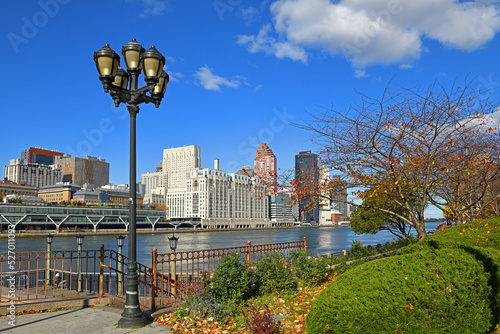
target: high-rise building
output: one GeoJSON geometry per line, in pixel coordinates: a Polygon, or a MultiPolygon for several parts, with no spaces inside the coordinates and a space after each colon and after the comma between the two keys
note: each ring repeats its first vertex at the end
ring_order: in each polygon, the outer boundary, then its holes
{"type": "Polygon", "coordinates": [[[181,147],[165,149],[163,153],[162,170],[163,176],[162,180],[165,191],[165,197],[166,213],[167,217],[186,217],[185,204],[186,198],[186,181],[190,171],[194,169],[201,168],[201,152],[200,147],[194,145],[181,147]]]}
{"type": "Polygon", "coordinates": [[[298,216],[296,214],[296,205],[293,201],[288,193],[281,193],[279,194],[273,194],[269,196],[269,219],[277,223],[290,223],[294,222],[298,220],[298,216]]]}
{"type": "Polygon", "coordinates": [[[4,179],[16,183],[21,184],[25,183],[33,187],[41,188],[48,185],[52,185],[62,181],[62,173],[60,165],[45,165],[34,163],[23,164],[20,159],[12,159],[9,165],[5,166],[4,171],[4,179]]]}
{"type": "Polygon", "coordinates": [[[270,191],[275,193],[277,189],[277,160],[271,149],[265,143],[261,143],[256,153],[256,157],[254,160],[255,177],[262,179],[267,184],[270,191]]]}
{"type": "Polygon", "coordinates": [[[141,181],[140,185],[144,188],[144,205],[165,206],[165,189],[163,183],[163,173],[162,169],[163,161],[156,165],[155,172],[149,172],[141,175],[141,181]]]}
{"type": "Polygon", "coordinates": [[[303,151],[296,155],[295,156],[295,177],[299,191],[298,205],[299,205],[300,220],[309,223],[317,223],[319,220],[319,198],[313,194],[317,191],[319,178],[318,159],[318,155],[313,153],[310,151],[303,151]]]}
{"type": "Polygon", "coordinates": [[[34,163],[46,165],[54,165],[56,157],[63,156],[64,154],[55,150],[49,150],[44,148],[36,147],[29,147],[31,148],[21,151],[21,161],[23,164],[34,163]]]}
{"type": "Polygon", "coordinates": [[[164,177],[163,178],[163,186],[168,189],[185,187],[187,177],[190,171],[197,168],[201,168],[201,152],[200,147],[193,145],[175,148],[165,149],[163,153],[163,158],[162,169],[164,177]]]}
{"type": "Polygon", "coordinates": [[[350,206],[347,202],[348,198],[348,195],[345,182],[341,182],[338,186],[338,189],[332,189],[333,194],[332,197],[331,206],[332,210],[336,210],[340,212],[344,221],[348,221],[350,216],[350,206]]]}
{"type": "Polygon", "coordinates": [[[154,189],[159,188],[163,188],[163,172],[159,171],[161,172],[149,172],[141,175],[141,182],[145,187],[145,194],[151,194],[154,189]]]}
{"type": "Polygon", "coordinates": [[[56,164],[61,165],[64,182],[70,182],[82,186],[85,184],[90,184],[95,185],[96,188],[109,184],[109,164],[103,159],[87,155],[83,158],[73,157],[67,155],[56,159],[56,164]]]}
{"type": "Polygon", "coordinates": [[[324,165],[319,165],[319,180],[318,185],[319,195],[319,224],[332,224],[332,212],[331,203],[332,191],[328,188],[329,178],[329,167],[324,165]]]}

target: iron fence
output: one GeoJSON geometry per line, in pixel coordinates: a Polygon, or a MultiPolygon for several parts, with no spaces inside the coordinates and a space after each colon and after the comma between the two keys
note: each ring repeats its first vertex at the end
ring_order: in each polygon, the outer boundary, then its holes
{"type": "MultiPolygon", "coordinates": [[[[14,255],[7,253],[0,253],[0,280],[1,284],[0,303],[14,299],[18,301],[38,300],[93,295],[103,296],[109,294],[123,298],[125,294],[125,271],[128,261],[128,257],[113,250],[105,249],[102,244],[99,250],[71,250],[57,251],[19,252],[14,255]]],[[[257,245],[251,245],[249,240],[246,246],[194,251],[165,253],[159,254],[155,247],[152,252],[152,268],[137,262],[139,287],[139,302],[142,307],[154,310],[159,306],[171,305],[185,297],[190,291],[203,288],[203,278],[212,274],[216,269],[222,257],[235,253],[240,255],[240,261],[250,267],[264,256],[277,252],[288,255],[293,251],[306,249],[306,237],[302,241],[257,245]]]]}

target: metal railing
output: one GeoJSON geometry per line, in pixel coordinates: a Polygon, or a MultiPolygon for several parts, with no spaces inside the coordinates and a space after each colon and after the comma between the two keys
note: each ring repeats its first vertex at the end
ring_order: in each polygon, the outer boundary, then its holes
{"type": "MultiPolygon", "coordinates": [[[[18,301],[38,300],[93,295],[103,296],[109,294],[124,298],[125,292],[125,269],[128,261],[127,257],[113,250],[105,249],[102,244],[99,250],[82,250],[80,254],[77,250],[59,251],[19,252],[14,255],[7,253],[0,253],[0,280],[1,284],[0,303],[14,299],[18,301]]],[[[241,262],[251,266],[265,256],[277,252],[288,255],[293,251],[306,249],[306,237],[302,241],[257,245],[251,245],[250,240],[245,246],[193,251],[165,253],[159,254],[154,247],[152,253],[152,268],[138,262],[139,302],[142,307],[154,310],[158,307],[171,305],[183,299],[190,291],[203,288],[203,278],[211,275],[217,268],[222,257],[235,253],[239,254],[241,262]]]]}
{"type": "Polygon", "coordinates": [[[154,269],[162,280],[157,283],[157,291],[156,306],[163,306],[175,303],[178,299],[182,299],[189,291],[203,289],[203,278],[208,277],[216,270],[222,257],[235,253],[240,255],[240,261],[246,263],[249,267],[264,257],[277,252],[288,256],[291,252],[306,249],[306,237],[301,241],[269,244],[253,245],[248,241],[246,246],[233,247],[216,249],[181,252],[158,254],[153,248],[153,259],[154,269]]]}

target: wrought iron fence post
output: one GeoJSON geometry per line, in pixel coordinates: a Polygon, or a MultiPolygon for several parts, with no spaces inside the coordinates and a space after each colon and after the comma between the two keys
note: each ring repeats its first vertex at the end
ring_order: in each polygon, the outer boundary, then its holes
{"type": "Polygon", "coordinates": [[[49,243],[47,244],[46,263],[46,285],[48,286],[51,284],[50,279],[50,269],[51,251],[51,243],[49,243]]]}
{"type": "Polygon", "coordinates": [[[77,269],[77,276],[78,288],[78,292],[82,292],[82,250],[82,246],[80,245],[78,245],[78,250],[77,269]]]}
{"type": "Polygon", "coordinates": [[[251,266],[251,242],[250,239],[247,243],[247,256],[248,268],[252,267],[251,266]]]}
{"type": "Polygon", "coordinates": [[[118,261],[117,268],[117,278],[118,282],[117,289],[118,287],[117,294],[119,296],[123,296],[123,273],[122,275],[123,269],[123,264],[122,247],[119,247],[118,261]]]}
{"type": "Polygon", "coordinates": [[[103,297],[104,271],[104,246],[105,245],[101,244],[100,249],[100,263],[99,282],[99,297],[101,298],[103,297]]]}
{"type": "Polygon", "coordinates": [[[171,274],[170,272],[171,278],[170,277],[171,287],[171,293],[174,297],[174,301],[176,296],[177,291],[176,287],[177,283],[176,261],[177,256],[175,252],[176,251],[173,251],[170,256],[170,267],[171,274]],[[173,266],[172,263],[172,259],[173,261],[173,266]],[[172,257],[173,255],[173,259],[172,257]]]}
{"type": "Polygon", "coordinates": [[[304,235],[303,239],[304,245],[304,252],[307,256],[307,247],[306,238],[304,235]]]}
{"type": "Polygon", "coordinates": [[[157,248],[153,248],[152,253],[152,280],[151,301],[151,309],[152,311],[156,311],[156,305],[157,285],[157,281],[158,283],[157,276],[157,248]]]}

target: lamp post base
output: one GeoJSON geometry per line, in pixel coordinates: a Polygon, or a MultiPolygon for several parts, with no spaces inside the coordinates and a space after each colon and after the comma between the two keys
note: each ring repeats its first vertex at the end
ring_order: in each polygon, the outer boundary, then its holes
{"type": "Polygon", "coordinates": [[[141,315],[133,317],[124,317],[122,314],[122,318],[118,321],[118,323],[117,327],[120,328],[129,328],[127,329],[134,328],[143,327],[147,325],[147,320],[141,313],[141,315]]]}

